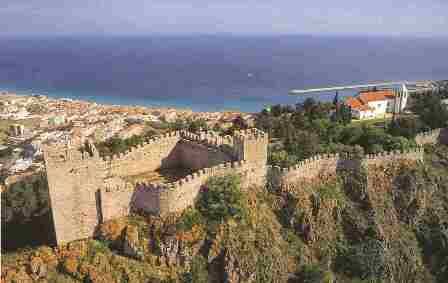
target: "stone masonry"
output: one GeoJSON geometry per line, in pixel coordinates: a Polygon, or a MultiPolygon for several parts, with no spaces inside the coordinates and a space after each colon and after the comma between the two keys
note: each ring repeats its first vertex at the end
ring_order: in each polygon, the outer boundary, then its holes
{"type": "Polygon", "coordinates": [[[408,160],[420,162],[423,162],[424,158],[424,152],[423,148],[419,147],[418,148],[402,152],[398,151],[388,152],[384,152],[377,154],[369,154],[358,160],[352,159],[348,156],[343,156],[338,154],[318,155],[302,161],[294,166],[287,168],[281,168],[277,166],[269,166],[267,167],[269,178],[274,186],[285,189],[287,190],[289,186],[296,186],[307,185],[313,180],[323,175],[330,176],[336,176],[338,171],[342,169],[351,169],[360,166],[368,167],[374,165],[385,165],[402,160],[408,160]]]}
{"type": "Polygon", "coordinates": [[[415,137],[415,140],[418,145],[431,144],[438,144],[436,143],[444,144],[448,144],[448,128],[443,128],[439,129],[435,129],[425,132],[423,132],[419,134],[415,137]]]}
{"type": "Polygon", "coordinates": [[[44,156],[57,244],[64,243],[92,236],[98,224],[107,220],[127,215],[132,211],[142,211],[159,215],[181,211],[187,207],[193,205],[201,187],[209,177],[234,172],[242,177],[243,186],[260,185],[265,184],[268,137],[264,132],[254,129],[237,132],[235,136],[217,137],[202,133],[198,135],[187,132],[173,132],[150,140],[123,154],[102,159],[92,144],[83,152],[69,144],[44,148],[44,156]],[[165,168],[176,168],[179,167],[187,168],[195,172],[173,183],[161,184],[145,182],[133,184],[124,181],[125,177],[165,168]]]}

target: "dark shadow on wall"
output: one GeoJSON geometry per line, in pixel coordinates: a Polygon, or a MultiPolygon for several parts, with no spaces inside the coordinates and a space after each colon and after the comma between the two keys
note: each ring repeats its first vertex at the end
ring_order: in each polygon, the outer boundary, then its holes
{"type": "Polygon", "coordinates": [[[148,184],[141,183],[137,183],[134,191],[131,197],[131,202],[129,206],[130,212],[138,214],[144,214],[142,215],[149,214],[158,215],[160,212],[160,196],[158,192],[153,189],[155,188],[148,187],[148,184]]]}
{"type": "Polygon", "coordinates": [[[441,129],[438,142],[441,144],[443,144],[448,145],[448,128],[444,128],[442,129],[441,129]]]}
{"type": "Polygon", "coordinates": [[[166,157],[162,158],[161,162],[160,169],[166,169],[170,168],[183,167],[182,160],[180,157],[181,151],[181,147],[180,142],[178,142],[170,153],[166,157]]]}
{"type": "Polygon", "coordinates": [[[2,243],[2,252],[10,252],[29,247],[35,247],[43,245],[52,246],[56,245],[56,241],[54,227],[51,212],[48,212],[44,214],[33,218],[26,222],[21,222],[15,221],[4,223],[2,222],[1,232],[2,238],[1,245],[2,243]]]}
{"type": "Polygon", "coordinates": [[[9,185],[7,189],[1,194],[1,221],[2,251],[14,251],[21,248],[38,246],[39,245],[55,245],[56,241],[54,228],[50,204],[50,200],[47,182],[45,177],[40,175],[32,175],[16,183],[9,185]]]}

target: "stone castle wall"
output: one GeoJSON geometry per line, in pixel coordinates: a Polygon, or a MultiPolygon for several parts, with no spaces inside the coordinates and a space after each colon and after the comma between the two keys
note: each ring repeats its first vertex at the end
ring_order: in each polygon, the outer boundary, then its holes
{"type": "Polygon", "coordinates": [[[180,212],[186,208],[193,205],[199,194],[200,189],[210,177],[215,176],[223,175],[231,173],[237,174],[241,176],[241,187],[246,188],[252,185],[264,185],[265,181],[266,168],[251,162],[243,161],[239,161],[230,163],[230,162],[209,168],[202,169],[197,172],[182,179],[177,182],[171,184],[165,185],[161,193],[160,214],[164,215],[169,213],[180,212]]]}
{"type": "Polygon", "coordinates": [[[101,216],[100,222],[102,222],[121,217],[125,216],[129,214],[131,208],[130,206],[132,198],[135,193],[132,184],[124,182],[122,179],[116,177],[105,179],[105,185],[99,191],[100,206],[101,216]]]}
{"type": "Polygon", "coordinates": [[[425,132],[420,133],[416,135],[415,140],[418,145],[431,144],[435,144],[439,143],[444,144],[448,144],[448,128],[442,128],[440,129],[435,129],[425,132]]]}
{"type": "Polygon", "coordinates": [[[385,152],[377,154],[365,155],[360,162],[346,158],[337,154],[321,155],[315,156],[300,162],[296,165],[288,168],[281,168],[277,166],[268,166],[268,174],[274,186],[287,188],[292,185],[302,184],[306,184],[319,177],[324,176],[336,176],[338,170],[354,168],[361,165],[365,166],[380,165],[384,165],[401,160],[423,161],[424,153],[423,147],[402,152],[398,151],[390,152],[385,152]]]}
{"type": "Polygon", "coordinates": [[[108,168],[110,176],[125,176],[136,175],[161,168],[167,168],[175,166],[176,161],[177,159],[175,155],[171,154],[181,138],[179,131],[156,138],[151,139],[143,144],[133,148],[129,151],[106,159],[106,163],[109,169],[108,168]]]}
{"type": "Polygon", "coordinates": [[[163,214],[180,211],[193,204],[200,188],[210,176],[227,172],[239,173],[243,178],[243,187],[252,184],[263,184],[267,151],[267,139],[260,140],[264,146],[257,146],[253,136],[247,131],[239,133],[239,143],[234,143],[234,138],[205,135],[197,135],[185,132],[173,132],[151,140],[120,155],[102,159],[92,144],[85,153],[70,147],[45,148],[44,152],[45,164],[57,242],[59,244],[91,236],[99,223],[118,217],[128,215],[131,210],[138,210],[158,214],[163,214]],[[139,184],[135,187],[123,181],[123,177],[135,175],[159,169],[179,166],[184,166],[196,172],[177,182],[169,184],[139,184]],[[243,147],[252,145],[257,147],[256,156],[244,155],[254,161],[258,161],[257,166],[249,165],[255,162],[232,162],[243,156],[236,153],[245,151],[243,147]],[[250,143],[243,142],[245,132],[250,136],[250,143]]]}
{"type": "Polygon", "coordinates": [[[136,188],[129,189],[130,185],[118,187],[114,189],[105,189],[101,190],[101,201],[104,221],[129,214],[131,210],[138,211],[142,211],[159,215],[164,215],[171,213],[181,212],[189,206],[193,206],[201,188],[210,177],[233,173],[241,176],[242,187],[246,188],[252,185],[264,185],[266,176],[266,167],[250,162],[242,161],[236,162],[229,162],[211,167],[202,169],[175,182],[167,184],[155,183],[145,183],[137,184],[136,188]],[[121,187],[128,187],[122,191],[121,187]]]}
{"type": "Polygon", "coordinates": [[[53,159],[48,156],[52,154],[46,151],[46,172],[56,237],[57,243],[67,242],[91,236],[99,222],[98,207],[98,196],[97,192],[98,188],[102,186],[102,181],[105,176],[105,171],[104,164],[101,159],[95,157],[79,159],[79,156],[72,156],[60,154],[53,159]],[[72,157],[76,157],[68,162],[63,160],[72,157]]]}
{"type": "Polygon", "coordinates": [[[257,129],[250,129],[243,131],[241,131],[235,134],[233,144],[234,142],[234,149],[237,160],[246,160],[250,162],[254,162],[260,164],[265,165],[267,161],[267,147],[269,143],[269,139],[267,134],[257,129]]]}
{"type": "Polygon", "coordinates": [[[181,140],[177,145],[174,151],[174,155],[176,158],[180,166],[184,168],[188,168],[194,171],[204,168],[213,166],[227,162],[230,162],[234,160],[233,156],[223,151],[216,147],[210,147],[205,144],[199,144],[192,141],[186,140],[181,140]]]}
{"type": "Polygon", "coordinates": [[[382,165],[386,165],[389,163],[393,163],[401,160],[424,161],[424,152],[423,148],[419,147],[419,148],[409,150],[402,152],[398,151],[388,152],[382,152],[382,153],[366,155],[362,162],[366,166],[370,166],[374,165],[378,166],[382,165]]]}

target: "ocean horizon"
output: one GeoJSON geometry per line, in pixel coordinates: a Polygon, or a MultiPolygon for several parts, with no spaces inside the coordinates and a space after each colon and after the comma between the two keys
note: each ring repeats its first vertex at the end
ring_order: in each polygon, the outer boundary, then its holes
{"type": "MultiPolygon", "coordinates": [[[[238,110],[248,112],[257,112],[267,105],[278,104],[294,104],[312,96],[294,97],[287,94],[292,89],[296,89],[381,81],[439,80],[448,78],[448,66],[444,60],[448,46],[448,38],[421,38],[289,35],[281,36],[193,36],[82,37],[0,37],[0,90],[26,94],[43,94],[52,97],[79,99],[108,104],[137,105],[160,107],[188,108],[198,111],[238,110]]],[[[332,100],[334,93],[314,95],[318,100],[332,100]]],[[[342,95],[352,95],[354,92],[343,92],[342,95]]]]}

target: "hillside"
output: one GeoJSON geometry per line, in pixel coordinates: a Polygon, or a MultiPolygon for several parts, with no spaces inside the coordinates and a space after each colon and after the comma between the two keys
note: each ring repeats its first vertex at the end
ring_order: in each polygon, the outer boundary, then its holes
{"type": "Polygon", "coordinates": [[[426,147],[425,163],[421,164],[403,162],[386,167],[376,166],[349,172],[341,172],[336,176],[321,176],[304,190],[286,189],[269,186],[241,191],[235,175],[211,179],[195,206],[180,215],[172,215],[163,219],[150,216],[132,216],[104,223],[98,230],[94,239],[79,241],[55,248],[41,246],[2,254],[2,281],[8,282],[120,282],[337,282],[448,282],[448,146],[426,147]]]}

